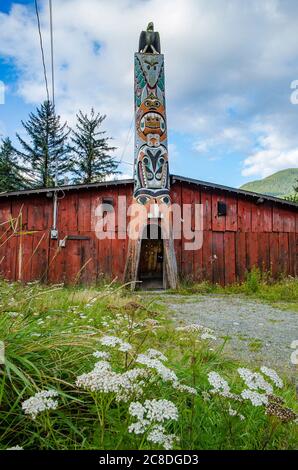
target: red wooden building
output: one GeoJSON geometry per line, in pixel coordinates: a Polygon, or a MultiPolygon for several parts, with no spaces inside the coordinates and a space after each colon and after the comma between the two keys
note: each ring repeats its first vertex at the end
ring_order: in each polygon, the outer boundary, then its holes
{"type": "MultiPolygon", "coordinates": [[[[123,281],[128,243],[128,238],[119,220],[127,217],[125,205],[118,206],[118,196],[126,197],[128,206],[133,197],[133,180],[119,180],[119,181],[62,187],[58,189],[29,190],[0,194],[0,275],[9,280],[31,281],[36,280],[52,283],[95,283],[104,277],[123,281]],[[100,204],[108,204],[113,206],[116,216],[114,232],[107,239],[98,239],[95,232],[97,220],[96,209],[100,204]],[[52,220],[55,213],[55,191],[57,196],[57,221],[52,220]]],[[[298,205],[280,199],[214,184],[172,175],[170,192],[172,203],[185,204],[203,204],[203,245],[199,250],[185,251],[183,238],[174,240],[178,272],[180,278],[192,280],[207,280],[215,283],[228,284],[243,280],[247,271],[256,266],[263,270],[271,271],[274,276],[281,274],[294,276],[298,274],[298,205]]],[[[162,277],[162,245],[159,240],[144,240],[142,247],[139,276],[140,280],[162,277]]]]}

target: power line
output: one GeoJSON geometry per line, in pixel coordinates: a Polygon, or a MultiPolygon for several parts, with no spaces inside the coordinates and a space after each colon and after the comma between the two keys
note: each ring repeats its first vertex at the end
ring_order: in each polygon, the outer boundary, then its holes
{"type": "Polygon", "coordinates": [[[55,94],[54,65],[54,48],[53,43],[54,45],[53,38],[53,19],[52,4],[52,0],[49,0],[50,21],[50,28],[51,48],[51,64],[52,84],[52,103],[55,108],[55,94]]]}
{"type": "Polygon", "coordinates": [[[43,68],[45,84],[46,89],[47,101],[50,101],[49,94],[48,84],[46,67],[45,62],[44,50],[43,45],[42,35],[41,30],[39,13],[37,0],[35,0],[35,8],[37,19],[38,29],[40,42],[40,46],[42,59],[43,68]]]}
{"type": "MultiPolygon", "coordinates": [[[[51,55],[51,71],[52,93],[52,103],[55,114],[55,86],[54,65],[54,51],[53,30],[53,17],[52,0],[49,0],[49,4],[50,24],[50,33],[51,55]]],[[[55,186],[58,186],[58,156],[56,156],[55,163],[55,186]]]]}

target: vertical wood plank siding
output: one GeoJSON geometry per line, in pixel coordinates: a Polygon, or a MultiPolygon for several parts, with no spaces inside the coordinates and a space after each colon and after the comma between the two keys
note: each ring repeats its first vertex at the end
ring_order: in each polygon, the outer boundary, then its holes
{"type": "MultiPolygon", "coordinates": [[[[64,247],[59,247],[58,241],[49,239],[53,215],[52,200],[44,193],[0,199],[0,275],[6,279],[26,282],[40,279],[44,282],[54,283],[63,282],[70,284],[78,283],[89,284],[94,283],[105,277],[122,280],[125,265],[128,242],[120,220],[126,219],[126,209],[124,204],[118,205],[118,196],[127,197],[127,207],[132,199],[132,184],[123,185],[119,184],[114,186],[78,190],[62,193],[58,203],[58,218],[59,240],[69,236],[64,247]],[[115,232],[105,232],[113,238],[97,239],[95,232],[96,221],[95,210],[104,198],[112,198],[116,214],[116,223],[115,232]]],[[[298,275],[298,209],[283,206],[272,201],[265,201],[259,204],[243,195],[184,182],[176,180],[171,189],[172,202],[179,205],[190,204],[192,218],[191,229],[195,230],[195,216],[194,205],[202,203],[203,209],[203,246],[195,251],[188,251],[184,249],[185,238],[179,239],[179,226],[174,233],[177,264],[181,278],[198,281],[205,280],[223,285],[243,281],[246,273],[255,266],[263,270],[271,270],[274,277],[282,273],[293,276],[298,275]],[[217,205],[219,201],[226,204],[227,212],[225,216],[218,216],[217,205]]],[[[183,231],[183,212],[180,218],[183,231]]],[[[108,214],[107,219],[113,216],[108,214]]]]}

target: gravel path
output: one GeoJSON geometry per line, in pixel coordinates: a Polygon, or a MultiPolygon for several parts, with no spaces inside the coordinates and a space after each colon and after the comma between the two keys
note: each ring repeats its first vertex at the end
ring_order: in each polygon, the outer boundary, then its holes
{"type": "Polygon", "coordinates": [[[295,366],[291,364],[290,357],[293,350],[290,346],[293,340],[298,340],[298,312],[285,311],[260,302],[251,301],[241,297],[230,296],[207,295],[186,297],[165,295],[163,300],[173,312],[173,319],[178,323],[182,321],[186,323],[197,323],[213,329],[218,337],[228,337],[229,339],[226,350],[235,357],[259,364],[265,364],[290,375],[296,375],[295,366]]]}

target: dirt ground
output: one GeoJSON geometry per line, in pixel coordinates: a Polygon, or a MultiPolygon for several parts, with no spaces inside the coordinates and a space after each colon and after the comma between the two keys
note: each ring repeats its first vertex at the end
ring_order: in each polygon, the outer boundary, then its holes
{"type": "Polygon", "coordinates": [[[178,324],[182,322],[187,324],[197,323],[210,328],[214,330],[217,341],[228,340],[225,351],[235,357],[245,361],[259,365],[266,365],[293,377],[298,375],[298,366],[291,363],[291,355],[293,351],[291,344],[294,340],[298,340],[298,316],[297,312],[282,310],[261,302],[252,301],[242,297],[231,295],[203,295],[183,296],[162,294],[161,302],[166,304],[172,313],[174,321],[178,324]]]}

